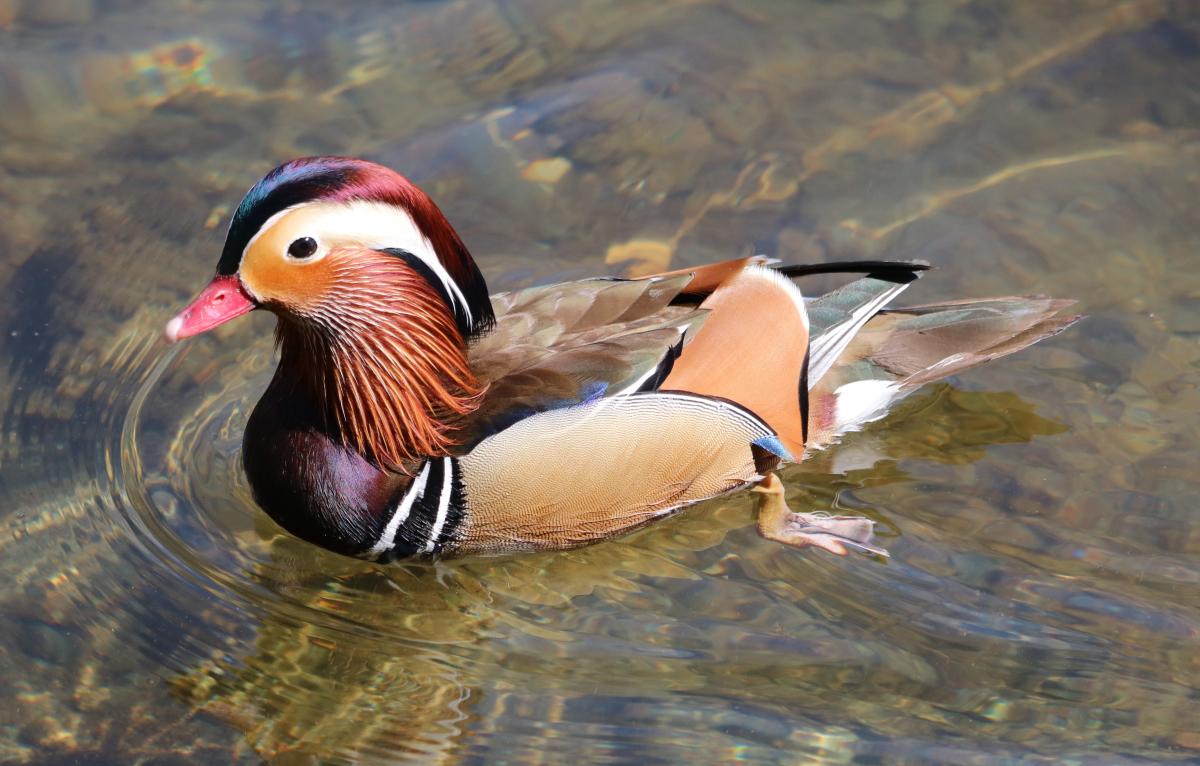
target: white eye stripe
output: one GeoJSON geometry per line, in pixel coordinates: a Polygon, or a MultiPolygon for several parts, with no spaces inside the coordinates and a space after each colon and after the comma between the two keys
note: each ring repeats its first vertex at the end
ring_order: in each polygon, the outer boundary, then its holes
{"type": "Polygon", "coordinates": [[[406,251],[424,263],[442,284],[454,310],[458,309],[465,315],[468,325],[473,324],[473,316],[464,293],[442,264],[430,241],[420,230],[413,219],[405,210],[386,203],[359,200],[346,203],[332,202],[306,202],[285,209],[271,216],[248,242],[243,252],[243,259],[260,237],[274,226],[286,215],[305,208],[303,224],[284,244],[283,257],[290,263],[298,264],[315,262],[338,246],[358,246],[377,250],[394,249],[406,251]],[[318,241],[318,251],[308,258],[298,259],[291,256],[285,251],[295,239],[307,235],[318,241]]]}

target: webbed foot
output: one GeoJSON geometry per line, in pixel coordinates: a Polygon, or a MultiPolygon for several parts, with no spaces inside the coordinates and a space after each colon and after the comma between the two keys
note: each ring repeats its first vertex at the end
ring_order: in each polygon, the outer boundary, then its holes
{"type": "Polygon", "coordinates": [[[752,491],[760,493],[757,527],[760,534],[765,538],[799,548],[812,546],[818,547],[840,556],[846,556],[851,549],[864,554],[886,557],[890,555],[887,550],[872,544],[874,522],[864,517],[844,516],[832,516],[822,513],[795,513],[787,507],[783,484],[775,474],[768,474],[752,491]]]}

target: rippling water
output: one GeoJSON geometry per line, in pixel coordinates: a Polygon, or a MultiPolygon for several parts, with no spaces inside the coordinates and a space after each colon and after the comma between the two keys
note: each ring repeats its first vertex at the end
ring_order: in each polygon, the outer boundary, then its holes
{"type": "Polygon", "coordinates": [[[364,3],[12,0],[0,1],[0,324],[4,363],[0,371],[0,698],[0,763],[611,762],[1135,762],[1200,760],[1200,294],[1200,8],[1189,0],[974,2],[478,2],[364,3]],[[793,262],[859,257],[927,258],[939,267],[908,292],[909,301],[1034,292],[1078,298],[1089,319],[1048,343],[924,391],[891,418],[783,476],[796,505],[871,515],[894,558],[885,563],[798,552],[758,538],[748,495],[712,502],[626,538],[567,553],[388,567],[347,560],[291,539],[254,507],[238,464],[242,423],[273,369],[269,317],[254,316],[173,349],[159,339],[163,321],[211,275],[231,208],[254,179],[284,158],[314,153],[359,154],[391,164],[422,183],[449,213],[497,290],[596,273],[642,273],[759,251],[793,262]]]}

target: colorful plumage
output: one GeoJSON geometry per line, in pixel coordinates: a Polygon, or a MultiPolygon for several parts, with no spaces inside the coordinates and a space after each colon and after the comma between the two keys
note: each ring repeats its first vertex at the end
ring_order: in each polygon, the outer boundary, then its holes
{"type": "Polygon", "coordinates": [[[247,423],[242,460],[256,500],[280,525],[301,538],[340,553],[374,559],[570,548],[621,534],[695,502],[754,485],[761,491],[759,530],[766,537],[793,545],[884,554],[871,544],[871,524],[863,519],[792,513],[770,471],[884,415],[893,403],[922,384],[1021,349],[1070,325],[1077,317],[1059,314],[1070,302],[1039,298],[984,299],[888,311],[884,308],[927,268],[924,264],[877,262],[776,267],[756,256],[634,280],[604,278],[532,288],[490,297],[474,260],[438,208],[422,191],[390,169],[361,160],[320,156],[286,163],[259,180],[238,206],[212,283],[166,327],[169,340],[188,338],[259,307],[276,313],[280,366],[247,423]],[[865,273],[837,291],[806,301],[794,282],[810,273],[865,273]]]}

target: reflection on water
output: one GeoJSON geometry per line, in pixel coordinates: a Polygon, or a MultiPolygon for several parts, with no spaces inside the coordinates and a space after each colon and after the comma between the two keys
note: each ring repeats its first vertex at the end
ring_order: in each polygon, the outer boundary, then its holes
{"type": "Polygon", "coordinates": [[[1195,524],[1200,450],[1200,227],[1193,208],[1200,168],[1200,15],[1188,1],[932,3],[608,2],[242,3],[44,2],[0,1],[0,338],[4,338],[0,466],[0,663],[0,762],[130,762],[489,761],[792,762],[797,759],[969,763],[1016,759],[1115,763],[1200,758],[1200,525],[1195,524]],[[313,153],[360,154],[395,166],[424,184],[458,225],[495,289],[597,273],[635,273],[760,251],[791,261],[874,256],[927,258],[940,267],[909,291],[910,301],[1035,291],[1079,298],[1090,319],[1045,344],[922,393],[891,418],[785,475],[790,495],[815,508],[874,517],[893,557],[888,564],[800,553],[757,538],[747,495],[714,502],[620,540],[568,553],[383,567],[336,557],[289,538],[254,508],[237,464],[242,422],[272,369],[269,317],[255,317],[171,351],[157,337],[165,317],[211,273],[231,206],[260,174],[286,157],[313,153]]]}

